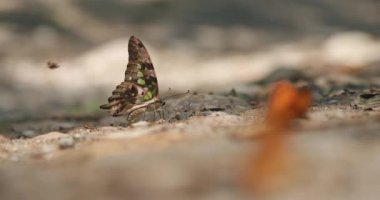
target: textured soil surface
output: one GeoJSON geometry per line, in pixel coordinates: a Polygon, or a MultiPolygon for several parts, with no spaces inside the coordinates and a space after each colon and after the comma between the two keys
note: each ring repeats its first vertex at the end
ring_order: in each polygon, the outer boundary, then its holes
{"type": "MultiPolygon", "coordinates": [[[[296,71],[279,70],[262,80],[247,86],[256,88],[259,92],[249,95],[234,91],[225,95],[211,94],[192,94],[169,100],[162,110],[166,117],[162,120],[147,111],[144,119],[142,114],[139,122],[128,124],[125,117],[115,118],[102,115],[94,117],[62,116],[49,119],[29,120],[14,122],[10,130],[14,139],[2,137],[0,144],[0,158],[2,164],[0,168],[0,199],[151,199],[153,195],[155,199],[248,199],[247,193],[243,189],[241,182],[245,159],[255,154],[259,141],[245,139],[247,134],[254,137],[259,131],[265,116],[265,100],[272,77],[281,73],[288,75],[296,71]]],[[[294,131],[286,142],[290,150],[289,156],[296,160],[294,166],[291,182],[285,189],[275,193],[273,198],[290,199],[318,199],[322,198],[343,199],[355,199],[359,198],[376,199],[379,194],[378,187],[380,174],[379,145],[380,116],[379,112],[380,104],[379,86],[366,84],[365,79],[359,85],[353,82],[358,80],[346,75],[331,80],[327,78],[302,76],[297,70],[298,77],[294,84],[312,87],[313,104],[308,113],[307,118],[297,121],[294,131]]]]}
{"type": "Polygon", "coordinates": [[[196,1],[142,0],[0,0],[0,111],[0,200],[62,200],[95,199],[172,200],[290,199],[378,200],[380,195],[380,21],[379,2],[375,0],[286,0],[282,1],[220,0],[196,1]],[[122,80],[128,59],[127,45],[130,35],[138,36],[145,44],[152,59],[159,84],[160,94],[166,104],[156,110],[141,111],[129,122],[125,116],[114,118],[98,107],[106,102],[112,91],[122,80]],[[311,95],[311,104],[305,116],[292,122],[280,137],[274,139],[265,152],[265,131],[267,127],[268,98],[276,81],[287,80],[300,89],[309,88],[311,95]],[[263,170],[256,179],[251,176],[260,162],[263,170]]]}

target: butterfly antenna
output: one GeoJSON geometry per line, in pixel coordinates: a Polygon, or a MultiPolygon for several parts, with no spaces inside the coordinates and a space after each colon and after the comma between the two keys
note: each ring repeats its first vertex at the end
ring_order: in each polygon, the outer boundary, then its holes
{"type": "Polygon", "coordinates": [[[188,91],[184,93],[176,94],[169,96],[163,98],[163,102],[164,101],[170,98],[177,97],[189,94],[190,92],[190,90],[188,90],[188,91]]]}

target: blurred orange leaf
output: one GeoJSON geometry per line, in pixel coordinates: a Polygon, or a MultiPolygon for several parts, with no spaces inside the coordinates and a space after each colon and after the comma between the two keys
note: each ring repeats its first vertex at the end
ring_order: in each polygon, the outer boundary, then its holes
{"type": "Polygon", "coordinates": [[[288,133],[290,130],[290,125],[293,120],[304,116],[311,102],[311,97],[308,89],[298,90],[290,83],[286,81],[281,81],[275,84],[272,92],[269,98],[268,108],[266,122],[266,128],[261,132],[259,152],[252,151],[248,157],[248,160],[245,166],[245,170],[243,174],[243,182],[248,189],[259,195],[267,194],[282,187],[289,179],[290,170],[292,165],[292,154],[287,148],[287,142],[288,133]]]}
{"type": "Polygon", "coordinates": [[[306,89],[298,90],[290,83],[286,81],[281,81],[276,83],[269,99],[269,104],[267,116],[267,120],[268,126],[285,126],[289,125],[289,122],[293,120],[304,116],[311,102],[311,98],[309,90],[306,89]]]}

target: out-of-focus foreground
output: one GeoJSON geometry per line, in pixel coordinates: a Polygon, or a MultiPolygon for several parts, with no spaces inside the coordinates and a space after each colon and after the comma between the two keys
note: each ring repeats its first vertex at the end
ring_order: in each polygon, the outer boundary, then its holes
{"type": "Polygon", "coordinates": [[[210,200],[262,198],[287,199],[377,199],[380,173],[379,147],[380,73],[380,5],[377,0],[288,0],[282,1],[218,0],[198,1],[150,0],[1,0],[0,6],[0,99],[0,199],[205,199],[210,200]],[[99,105],[104,104],[111,92],[124,78],[124,73],[128,59],[127,48],[128,38],[132,35],[139,37],[145,44],[152,58],[162,97],[191,90],[191,94],[169,99],[161,109],[167,115],[158,121],[149,111],[140,118],[140,122],[130,126],[124,117],[113,118],[99,110],[99,105]],[[284,111],[272,113],[273,107],[267,108],[267,98],[275,82],[286,79],[292,84],[287,88],[306,88],[312,101],[307,114],[301,105],[303,118],[289,117],[284,130],[264,131],[277,126],[264,120],[280,121],[288,114],[297,111],[303,93],[278,97],[277,105],[288,105],[284,111]],[[275,185],[275,191],[267,189],[275,185]],[[281,184],[271,183],[280,180],[281,184]],[[277,134],[264,135],[269,132],[277,134]]]}

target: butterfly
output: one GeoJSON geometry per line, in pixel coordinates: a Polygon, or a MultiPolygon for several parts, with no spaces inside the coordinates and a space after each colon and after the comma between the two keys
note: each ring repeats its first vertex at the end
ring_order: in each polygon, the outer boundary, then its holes
{"type": "Polygon", "coordinates": [[[112,116],[118,116],[127,115],[128,119],[133,112],[143,108],[147,108],[153,105],[155,108],[164,104],[164,102],[160,99],[157,78],[151,59],[143,43],[135,36],[130,36],[128,47],[129,59],[125,73],[125,80],[117,86],[113,91],[111,96],[108,99],[108,104],[101,105],[100,108],[108,110],[112,116]]]}

